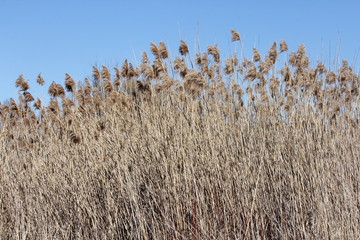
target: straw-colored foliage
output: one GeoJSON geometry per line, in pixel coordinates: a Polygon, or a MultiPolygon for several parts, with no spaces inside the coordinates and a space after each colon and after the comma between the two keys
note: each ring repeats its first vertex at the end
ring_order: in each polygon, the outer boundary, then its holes
{"type": "MultiPolygon", "coordinates": [[[[252,60],[238,59],[238,52],[227,59],[220,58],[220,51],[217,45],[207,47],[207,52],[199,53],[192,60],[190,47],[182,40],[179,48],[180,56],[172,59],[164,42],[151,43],[151,57],[143,53],[141,65],[136,66],[126,60],[122,66],[113,70],[105,66],[93,68],[93,79],[77,82],[69,74],[65,75],[64,84],[52,82],[48,89],[50,101],[32,97],[29,81],[20,75],[16,82],[19,92],[19,100],[12,99],[0,107],[0,239],[357,239],[360,235],[360,184],[359,77],[345,60],[338,69],[328,69],[320,62],[314,68],[306,55],[306,47],[302,44],[297,51],[287,54],[288,47],[285,41],[273,43],[265,56],[253,48],[252,60]],[[282,67],[280,59],[289,59],[282,67]]],[[[240,34],[231,29],[233,45],[240,44],[240,34]]],[[[41,73],[36,80],[41,85],[45,85],[41,73]]]]}

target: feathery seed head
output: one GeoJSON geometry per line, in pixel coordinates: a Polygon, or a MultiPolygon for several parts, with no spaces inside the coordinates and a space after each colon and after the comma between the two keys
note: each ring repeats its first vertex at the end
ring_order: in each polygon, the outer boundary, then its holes
{"type": "Polygon", "coordinates": [[[240,41],[241,39],[240,40],[240,35],[236,30],[232,29],[231,28],[232,39],[233,43],[235,41],[240,41]]]}
{"type": "Polygon", "coordinates": [[[34,99],[30,92],[25,91],[23,94],[26,102],[30,102],[35,100],[34,99]]]}
{"type": "Polygon", "coordinates": [[[16,87],[19,87],[21,91],[27,91],[30,87],[28,83],[28,80],[26,80],[23,78],[23,74],[20,74],[18,78],[15,83],[16,87]]]}
{"type": "Polygon", "coordinates": [[[68,92],[74,92],[75,90],[75,82],[73,78],[67,73],[65,75],[65,87],[68,92]]]}
{"type": "Polygon", "coordinates": [[[179,51],[181,55],[186,56],[189,52],[188,45],[182,40],[180,40],[180,44],[179,51]]]}
{"type": "Polygon", "coordinates": [[[161,41],[158,46],[159,53],[161,58],[164,59],[168,58],[168,53],[167,48],[164,42],[161,41]]]}
{"type": "Polygon", "coordinates": [[[288,43],[287,45],[286,41],[282,40],[280,40],[280,53],[284,52],[288,50],[288,43]]]}
{"type": "Polygon", "coordinates": [[[150,49],[153,54],[156,58],[159,58],[160,56],[160,51],[156,45],[155,43],[151,42],[150,43],[150,49]]]}
{"type": "Polygon", "coordinates": [[[214,57],[214,61],[217,63],[220,63],[220,51],[217,44],[214,46],[209,45],[207,48],[208,54],[213,56],[214,57]]]}
{"type": "Polygon", "coordinates": [[[42,86],[43,86],[45,82],[41,74],[42,73],[40,73],[37,78],[37,83],[42,86]]]}
{"type": "Polygon", "coordinates": [[[253,61],[256,62],[260,61],[261,58],[260,55],[259,51],[255,48],[253,48],[253,61]]]}

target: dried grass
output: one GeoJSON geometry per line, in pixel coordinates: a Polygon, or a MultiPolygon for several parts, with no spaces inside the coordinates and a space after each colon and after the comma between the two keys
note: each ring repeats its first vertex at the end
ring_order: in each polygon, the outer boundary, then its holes
{"type": "MultiPolygon", "coordinates": [[[[360,234],[360,184],[359,78],[345,60],[338,70],[328,71],[321,62],[312,68],[303,44],[297,51],[289,54],[289,60],[278,71],[274,62],[280,62],[278,56],[287,50],[287,44],[281,40],[279,53],[275,42],[263,60],[255,48],[252,62],[245,58],[240,64],[235,55],[221,63],[219,46],[208,46],[208,53],[199,53],[195,59],[196,67],[188,66],[184,56],[189,54],[186,43],[182,41],[179,50],[181,57],[170,60],[165,44],[151,44],[151,52],[156,56],[152,63],[144,53],[141,65],[136,68],[126,60],[120,69],[116,67],[114,77],[105,65],[101,70],[94,66],[92,83],[87,79],[76,86],[70,75],[66,74],[65,87],[54,82],[49,87],[50,101],[46,106],[38,97],[32,108],[28,103],[34,101],[26,81],[21,74],[15,83],[20,90],[19,101],[12,100],[0,107],[0,239],[356,239],[360,234]],[[215,60],[209,61],[208,54],[215,60]]],[[[232,30],[232,41],[240,41],[240,35],[232,30]]],[[[36,82],[44,84],[40,74],[36,82]]]]}

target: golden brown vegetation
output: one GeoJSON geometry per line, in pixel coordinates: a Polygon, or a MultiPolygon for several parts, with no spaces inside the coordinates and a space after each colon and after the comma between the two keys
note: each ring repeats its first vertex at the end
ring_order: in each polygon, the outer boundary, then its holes
{"type": "MultiPolygon", "coordinates": [[[[274,68],[279,56],[289,49],[285,41],[272,44],[267,55],[261,56],[256,48],[251,61],[246,58],[241,60],[235,54],[221,64],[219,46],[208,46],[207,51],[196,55],[194,67],[190,67],[189,46],[181,40],[179,51],[181,56],[171,60],[164,42],[151,43],[152,62],[144,52],[141,65],[136,67],[127,61],[112,74],[107,66],[93,68],[93,79],[78,83],[67,73],[63,85],[53,82],[48,89],[51,99],[45,106],[39,98],[34,102],[28,82],[22,75],[15,81],[19,91],[19,101],[11,99],[8,104],[1,104],[0,155],[0,239],[356,239],[360,234],[360,185],[359,77],[344,59],[339,69],[328,69],[321,63],[311,68],[304,45],[289,55],[289,61],[280,69],[274,68]]],[[[231,29],[233,44],[240,40],[239,33],[231,29]]],[[[44,80],[40,74],[36,81],[43,86],[44,80]]]]}

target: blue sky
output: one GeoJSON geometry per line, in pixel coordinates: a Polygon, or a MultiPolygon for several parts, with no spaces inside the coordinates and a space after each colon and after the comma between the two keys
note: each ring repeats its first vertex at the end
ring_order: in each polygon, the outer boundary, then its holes
{"type": "Polygon", "coordinates": [[[304,42],[313,65],[318,60],[323,60],[327,65],[337,58],[347,58],[350,64],[359,70],[360,32],[360,20],[359,15],[360,1],[323,1],[294,1],[266,0],[250,1],[156,1],[64,0],[60,1],[20,0],[0,0],[0,101],[17,96],[17,90],[14,83],[20,73],[30,82],[32,94],[46,99],[47,87],[37,87],[36,76],[41,72],[48,85],[53,81],[63,84],[65,73],[69,73],[75,80],[81,80],[91,75],[93,65],[119,66],[126,58],[135,63],[140,60],[142,51],[149,51],[149,43],[163,41],[167,44],[172,55],[176,55],[180,39],[187,40],[191,52],[195,53],[195,42],[199,42],[203,51],[207,45],[218,43],[223,59],[231,54],[234,46],[231,42],[230,28],[238,29],[243,42],[245,54],[250,58],[253,46],[258,48],[263,55],[274,41],[287,40],[290,51],[296,51],[298,45],[304,42]]]}

